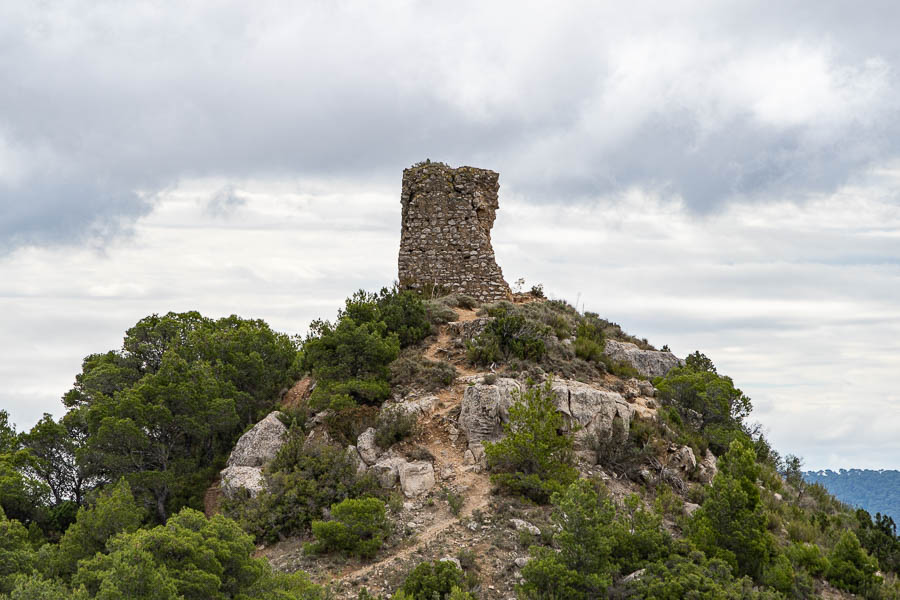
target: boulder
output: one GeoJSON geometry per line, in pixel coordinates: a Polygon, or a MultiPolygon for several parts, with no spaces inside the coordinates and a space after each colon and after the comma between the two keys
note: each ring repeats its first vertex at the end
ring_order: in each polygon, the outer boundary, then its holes
{"type": "Polygon", "coordinates": [[[691,516],[694,512],[700,508],[699,504],[688,502],[684,502],[684,511],[686,515],[691,516]]]}
{"type": "Polygon", "coordinates": [[[412,498],[427,492],[431,490],[435,484],[435,479],[433,466],[431,462],[427,461],[416,461],[414,462],[406,462],[398,465],[399,476],[401,488],[404,494],[408,498],[412,498]]]}
{"type": "Polygon", "coordinates": [[[533,535],[540,535],[540,529],[534,525],[523,520],[518,518],[510,519],[510,525],[517,531],[525,531],[533,535]]]}
{"type": "Polygon", "coordinates": [[[367,466],[360,456],[356,447],[350,444],[347,449],[347,453],[350,458],[355,462],[357,469],[357,475],[363,475],[367,470],[367,466]]]}
{"type": "Polygon", "coordinates": [[[382,451],[375,441],[375,429],[370,427],[358,436],[356,448],[363,461],[368,465],[372,465],[376,463],[382,451]]]}
{"type": "Polygon", "coordinates": [[[439,402],[439,400],[436,396],[431,395],[420,398],[411,397],[399,402],[393,402],[385,403],[382,407],[382,412],[393,410],[398,410],[408,414],[421,415],[426,416],[432,413],[439,402]]]}
{"type": "Polygon", "coordinates": [[[697,465],[696,459],[692,449],[688,446],[679,447],[675,446],[669,448],[670,457],[669,460],[669,465],[683,473],[689,475],[693,473],[697,465]]]}
{"type": "Polygon", "coordinates": [[[261,467],[243,466],[228,466],[221,473],[221,489],[226,497],[232,498],[239,489],[244,489],[249,491],[251,497],[256,496],[264,487],[264,482],[261,467]]]}
{"type": "Polygon", "coordinates": [[[717,460],[715,455],[707,449],[704,458],[699,462],[698,475],[698,481],[705,484],[710,484],[717,473],[717,460]]]}
{"type": "Polygon", "coordinates": [[[603,440],[609,440],[613,434],[615,420],[619,419],[620,428],[619,435],[627,435],[633,412],[632,408],[619,393],[607,390],[599,389],[577,381],[559,380],[553,382],[552,390],[556,396],[556,404],[564,416],[568,431],[577,430],[575,434],[576,443],[593,436],[603,440]]]}
{"type": "Polygon", "coordinates": [[[276,411],[271,413],[240,437],[227,461],[227,467],[262,467],[273,459],[283,444],[283,437],[287,430],[278,417],[280,413],[276,411]]]}
{"type": "Polygon", "coordinates": [[[679,365],[683,362],[672,353],[659,351],[643,350],[634,344],[610,339],[605,342],[604,353],[613,360],[625,363],[633,367],[642,375],[646,377],[663,377],[672,368],[679,365]]]}
{"type": "Polygon", "coordinates": [[[650,397],[654,397],[656,391],[652,383],[648,381],[644,380],[638,380],[637,384],[640,392],[640,396],[650,397]]]}
{"type": "Polygon", "coordinates": [[[623,584],[627,584],[639,579],[642,578],[646,571],[646,569],[640,569],[633,572],[623,578],[621,582],[623,584]]]}
{"type": "Polygon", "coordinates": [[[508,409],[515,401],[516,397],[521,390],[521,386],[516,380],[508,378],[498,378],[494,384],[477,383],[466,388],[463,397],[459,422],[460,429],[465,432],[470,446],[475,442],[488,441],[498,441],[502,436],[502,424],[509,420],[508,409]]]}
{"type": "Polygon", "coordinates": [[[406,463],[405,458],[390,456],[384,456],[370,468],[370,470],[383,489],[390,489],[397,485],[399,478],[399,466],[406,463]]]}

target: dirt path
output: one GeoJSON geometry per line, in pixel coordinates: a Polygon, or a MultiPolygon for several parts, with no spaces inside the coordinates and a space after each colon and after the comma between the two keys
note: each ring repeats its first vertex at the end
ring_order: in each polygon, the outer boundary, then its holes
{"type": "MultiPolygon", "coordinates": [[[[440,326],[436,340],[429,345],[424,351],[423,356],[427,359],[433,361],[438,361],[445,360],[452,355],[452,350],[451,344],[453,337],[449,331],[450,324],[440,326]]],[[[462,360],[449,361],[456,369],[458,374],[465,376],[479,374],[472,367],[462,360]]],[[[468,309],[455,308],[453,309],[457,316],[457,322],[469,322],[478,318],[476,311],[468,309]]]]}
{"type": "MultiPolygon", "coordinates": [[[[439,512],[432,523],[422,529],[408,545],[375,562],[340,572],[340,578],[363,579],[371,573],[396,561],[402,561],[426,546],[461,520],[470,516],[474,511],[485,508],[490,502],[490,481],[486,474],[462,467],[465,448],[452,442],[445,428],[447,414],[460,405],[466,384],[454,384],[438,393],[442,407],[422,422],[422,432],[417,440],[435,457],[434,468],[436,473],[440,473],[445,466],[453,470],[452,484],[458,489],[462,489],[465,499],[459,515],[454,515],[445,509],[439,512]]],[[[452,339],[446,324],[440,327],[437,339],[424,351],[424,356],[430,360],[445,360],[441,355],[448,356],[452,339]]],[[[471,321],[477,318],[475,310],[454,309],[458,316],[458,321],[471,321]]],[[[461,361],[454,361],[457,373],[463,375],[475,375],[479,373],[461,361]]]]}
{"type": "Polygon", "coordinates": [[[404,548],[394,551],[388,556],[376,562],[361,566],[355,569],[349,569],[341,573],[340,578],[353,578],[357,579],[367,576],[373,571],[397,561],[402,561],[426,546],[442,533],[464,518],[469,517],[475,510],[485,508],[489,503],[489,495],[490,485],[488,479],[485,475],[476,487],[470,487],[465,504],[458,517],[452,515],[443,515],[430,525],[417,534],[415,540],[404,548]]]}

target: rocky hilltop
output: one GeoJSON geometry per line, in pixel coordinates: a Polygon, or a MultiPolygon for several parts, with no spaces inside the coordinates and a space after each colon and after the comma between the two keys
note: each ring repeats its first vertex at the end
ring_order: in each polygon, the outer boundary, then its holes
{"type": "Polygon", "coordinates": [[[338,598],[412,600],[654,598],[839,598],[852,591],[872,598],[899,597],[900,546],[892,522],[849,511],[819,487],[805,484],[794,456],[784,460],[746,420],[752,408],[750,399],[700,351],[681,358],[628,334],[616,324],[544,296],[540,284],[526,294],[511,294],[493,254],[490,232],[499,206],[497,172],[425,162],[403,171],[399,287],[349,297],[335,322],[317,322],[302,347],[298,364],[305,377],[286,393],[280,407],[242,435],[230,456],[207,508],[224,511],[263,544],[257,550],[282,572],[308,574],[338,598]],[[876,573],[877,558],[888,575],[876,573]]]}
{"type": "MultiPolygon", "coordinates": [[[[528,544],[550,525],[548,510],[493,494],[483,444],[501,440],[510,418],[510,407],[520,399],[527,386],[549,381],[554,404],[563,422],[562,434],[573,437],[578,468],[582,475],[605,482],[615,498],[621,499],[632,492],[660,480],[674,483],[681,492],[694,483],[709,482],[716,473],[716,457],[711,451],[698,456],[689,445],[668,444],[660,461],[644,465],[633,482],[619,469],[602,466],[601,447],[625,445],[632,419],[655,420],[657,416],[656,388],[642,373],[660,375],[681,362],[670,353],[641,348],[628,341],[608,340],[609,360],[621,360],[621,368],[636,375],[632,377],[609,374],[576,357],[565,340],[554,340],[555,350],[581,367],[584,382],[535,371],[501,375],[471,363],[466,348],[497,319],[486,315],[489,311],[447,306],[456,300],[451,296],[441,305],[450,321],[441,325],[415,350],[416,360],[438,360],[453,367],[457,375],[446,387],[415,382],[380,406],[379,415],[405,414],[415,418],[415,434],[385,449],[377,444],[375,427],[367,427],[345,448],[360,474],[372,475],[387,495],[398,499],[392,518],[396,525],[385,550],[372,560],[355,562],[304,554],[302,537],[289,539],[264,548],[263,552],[278,569],[310,571],[322,583],[334,581],[341,598],[355,598],[362,588],[377,594],[393,593],[416,564],[431,560],[459,561],[458,554],[477,556],[483,598],[511,598],[519,578],[518,569],[529,559],[528,544]]],[[[273,413],[242,436],[222,473],[223,489],[229,496],[241,487],[254,497],[263,487],[263,468],[274,456],[273,440],[287,438],[279,413],[273,413]]],[[[328,425],[330,410],[313,415],[303,426],[308,443],[337,443],[328,425]]],[[[573,318],[575,312],[565,305],[527,297],[507,309],[552,313],[557,305],[561,314],[573,318]]],[[[311,380],[303,380],[288,395],[293,403],[307,402],[314,387],[311,380]]],[[[687,511],[697,507],[687,502],[687,511]]]]}

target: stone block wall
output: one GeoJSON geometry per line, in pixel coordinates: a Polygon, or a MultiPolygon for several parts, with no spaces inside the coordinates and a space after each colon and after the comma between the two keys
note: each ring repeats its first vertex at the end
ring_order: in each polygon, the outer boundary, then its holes
{"type": "Polygon", "coordinates": [[[493,171],[464,166],[455,169],[443,164],[427,162],[404,169],[401,195],[402,217],[401,241],[398,264],[400,287],[419,289],[430,285],[465,294],[484,302],[510,298],[510,290],[495,259],[490,234],[498,207],[499,174],[493,171]]]}

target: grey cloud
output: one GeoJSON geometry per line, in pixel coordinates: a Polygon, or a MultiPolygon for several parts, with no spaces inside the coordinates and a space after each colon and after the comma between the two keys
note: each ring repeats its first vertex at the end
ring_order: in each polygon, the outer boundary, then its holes
{"type": "MultiPolygon", "coordinates": [[[[896,77],[898,45],[886,14],[898,9],[888,2],[880,10],[827,3],[810,16],[793,5],[760,12],[758,4],[698,5],[687,3],[661,10],[652,2],[628,12],[587,3],[557,7],[551,14],[537,4],[487,8],[475,3],[448,8],[424,3],[374,12],[368,4],[318,5],[289,9],[276,2],[252,5],[214,3],[125,9],[113,4],[53,3],[0,7],[0,78],[13,83],[0,98],[0,135],[22,168],[14,183],[0,181],[5,215],[0,225],[5,250],[24,243],[66,243],[83,239],[84,231],[98,228],[106,233],[144,213],[151,194],[184,178],[333,176],[377,182],[398,182],[401,167],[423,158],[493,167],[529,201],[577,203],[636,184],[683,196],[689,207],[706,212],[732,200],[781,195],[798,200],[813,191],[833,189],[881,158],[899,155],[896,77]],[[839,97],[854,106],[854,77],[864,78],[867,59],[885,60],[884,88],[860,100],[858,118],[825,114],[784,127],[754,120],[752,98],[731,98],[727,70],[741,61],[793,41],[814,49],[825,44],[839,97]],[[630,62],[619,55],[635,41],[648,40],[648,54],[630,62]],[[686,53],[685,64],[668,64],[669,54],[686,53]],[[646,75],[623,87],[631,74],[646,75]]],[[[755,92],[769,85],[764,77],[748,85],[755,92]]]]}

